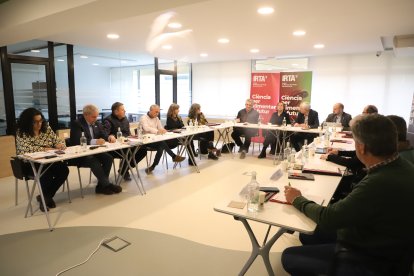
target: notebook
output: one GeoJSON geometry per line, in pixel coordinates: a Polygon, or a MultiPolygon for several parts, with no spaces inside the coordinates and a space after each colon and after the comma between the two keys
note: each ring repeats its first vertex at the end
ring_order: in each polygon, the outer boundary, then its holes
{"type": "Polygon", "coordinates": [[[314,181],[315,179],[313,174],[307,173],[301,173],[293,172],[289,172],[288,175],[288,179],[294,179],[305,180],[309,180],[314,181]]]}

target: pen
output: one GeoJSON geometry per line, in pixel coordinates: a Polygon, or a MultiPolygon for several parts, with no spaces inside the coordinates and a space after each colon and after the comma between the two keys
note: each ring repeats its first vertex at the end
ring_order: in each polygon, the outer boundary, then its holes
{"type": "Polygon", "coordinates": [[[288,182],[288,186],[291,187],[292,187],[290,183],[291,182],[288,182]]]}

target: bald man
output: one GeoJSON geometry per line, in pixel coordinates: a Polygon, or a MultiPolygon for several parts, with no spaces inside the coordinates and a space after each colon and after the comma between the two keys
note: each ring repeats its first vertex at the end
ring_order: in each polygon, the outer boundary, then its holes
{"type": "Polygon", "coordinates": [[[341,103],[335,103],[333,107],[333,113],[329,114],[325,121],[328,122],[341,123],[344,128],[349,128],[349,123],[352,119],[352,116],[344,111],[344,105],[341,103]]]}

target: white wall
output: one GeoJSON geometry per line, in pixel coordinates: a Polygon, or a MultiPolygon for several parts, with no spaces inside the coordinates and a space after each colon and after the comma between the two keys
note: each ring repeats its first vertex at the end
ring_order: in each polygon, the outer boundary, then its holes
{"type": "Polygon", "coordinates": [[[377,106],[381,114],[388,115],[393,114],[401,116],[408,120],[414,89],[414,57],[396,58],[390,53],[385,52],[380,57],[376,57],[375,53],[367,54],[320,57],[312,57],[309,61],[309,68],[313,73],[312,98],[312,108],[318,111],[322,122],[331,111],[333,104],[337,102],[342,102],[345,106],[345,111],[355,116],[361,113],[365,105],[372,104],[377,106]]]}
{"type": "Polygon", "coordinates": [[[193,103],[199,103],[204,114],[208,116],[227,116],[230,118],[234,118],[239,110],[243,108],[245,101],[250,95],[250,85],[251,65],[250,61],[239,61],[212,63],[205,63],[193,64],[192,78],[193,96],[193,103]]]}
{"type": "MultiPolygon", "coordinates": [[[[324,120],[328,114],[332,112],[333,103],[342,102],[345,106],[345,111],[355,116],[361,113],[364,106],[372,103],[377,106],[381,114],[387,115],[394,114],[404,117],[408,121],[414,89],[414,57],[395,58],[392,53],[384,53],[378,58],[373,52],[369,54],[347,55],[320,57],[310,57],[309,62],[309,70],[313,71],[312,98],[311,102],[312,108],[318,111],[320,121],[324,120]]],[[[244,101],[250,94],[250,78],[251,72],[250,61],[193,64],[193,102],[201,103],[203,112],[208,115],[225,116],[235,116],[238,110],[244,107],[244,101]]]]}

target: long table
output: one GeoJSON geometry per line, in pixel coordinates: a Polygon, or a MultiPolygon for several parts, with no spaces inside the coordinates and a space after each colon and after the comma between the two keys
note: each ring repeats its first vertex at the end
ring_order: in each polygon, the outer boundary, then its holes
{"type": "MultiPolygon", "coordinates": [[[[215,211],[221,213],[233,216],[235,220],[242,222],[248,234],[252,244],[252,252],[249,258],[238,275],[244,275],[250,267],[259,254],[262,257],[269,275],[274,275],[269,256],[270,249],[280,236],[287,232],[296,231],[307,234],[312,234],[316,227],[316,223],[307,217],[293,206],[285,204],[267,201],[257,213],[251,213],[247,211],[247,205],[242,209],[232,208],[228,206],[231,199],[227,201],[218,203],[214,208],[215,211]],[[256,236],[249,224],[248,220],[254,221],[268,225],[268,230],[262,246],[258,243],[256,236]],[[267,241],[268,235],[272,226],[276,226],[280,229],[267,241]]],[[[339,176],[314,175],[315,181],[288,179],[288,173],[283,171],[283,174],[278,180],[273,182],[274,187],[279,188],[281,194],[284,190],[284,188],[290,181],[290,185],[302,191],[303,195],[313,199],[323,206],[328,204],[338,185],[341,179],[339,176]]],[[[320,154],[316,154],[310,158],[305,166],[312,167],[316,167],[322,170],[335,171],[339,168],[340,171],[344,171],[345,167],[320,159],[320,154]]],[[[235,191],[234,201],[240,200],[240,196],[235,196],[240,191],[235,191]]],[[[340,147],[339,143],[333,143],[331,146],[340,147]]],[[[275,168],[281,170],[281,165],[275,168]]],[[[297,158],[301,153],[299,151],[297,158]]]]}

